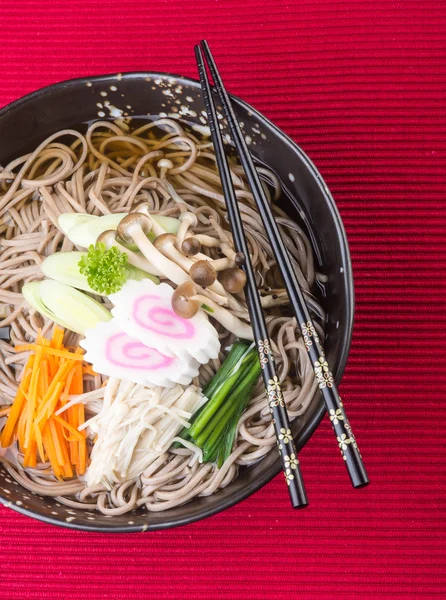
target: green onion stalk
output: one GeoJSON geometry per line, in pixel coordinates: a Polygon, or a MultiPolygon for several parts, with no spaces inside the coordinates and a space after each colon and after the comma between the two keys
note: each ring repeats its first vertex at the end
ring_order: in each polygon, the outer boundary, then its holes
{"type": "Polygon", "coordinates": [[[256,349],[241,341],[236,341],[224,362],[216,374],[206,385],[203,389],[204,395],[209,399],[192,417],[189,428],[184,428],[180,435],[184,439],[189,441],[203,450],[203,462],[216,462],[219,468],[231,454],[235,439],[238,423],[243,412],[251,399],[251,395],[261,373],[261,369],[256,349]]]}

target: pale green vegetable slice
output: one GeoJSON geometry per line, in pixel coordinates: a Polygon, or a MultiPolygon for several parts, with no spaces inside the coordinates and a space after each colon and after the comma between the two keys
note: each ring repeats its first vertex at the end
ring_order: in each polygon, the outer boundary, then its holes
{"type": "Polygon", "coordinates": [[[80,223],[74,227],[68,232],[67,237],[77,246],[85,248],[89,248],[90,245],[95,244],[99,235],[108,230],[116,230],[120,222],[128,213],[122,213],[120,214],[106,215],[102,217],[90,219],[80,223]]]}
{"type": "Polygon", "coordinates": [[[167,233],[176,234],[178,231],[180,222],[178,219],[171,217],[160,215],[152,215],[152,217],[167,233]]]}
{"type": "Polygon", "coordinates": [[[56,318],[54,314],[42,303],[40,295],[40,289],[41,281],[36,282],[30,282],[24,285],[22,289],[22,294],[29,304],[43,316],[48,318],[56,322],[65,328],[69,328],[65,322],[61,322],[61,320],[56,318]]]}
{"type": "Polygon", "coordinates": [[[86,276],[80,273],[79,266],[79,261],[88,253],[77,251],[71,252],[59,252],[45,258],[41,265],[41,269],[45,276],[49,278],[76,288],[82,290],[92,293],[97,293],[89,285],[86,276]]]}
{"type": "MultiPolygon", "coordinates": [[[[95,244],[100,234],[108,230],[116,230],[120,221],[129,213],[112,214],[99,217],[86,214],[77,214],[77,223],[73,216],[76,213],[66,213],[59,216],[59,225],[67,236],[77,247],[88,248],[91,244],[95,244]]],[[[176,234],[179,227],[179,220],[175,218],[159,215],[153,215],[153,219],[168,233],[176,234]]],[[[154,235],[150,232],[148,236],[153,242],[154,235]]]]}
{"type": "Polygon", "coordinates": [[[112,315],[106,308],[94,299],[66,284],[51,280],[44,280],[40,282],[32,282],[27,284],[22,288],[22,292],[27,301],[39,312],[69,330],[84,335],[87,329],[94,327],[99,322],[111,320],[112,315]]]}
{"type": "Polygon", "coordinates": [[[58,218],[58,223],[59,227],[66,236],[74,227],[82,224],[92,220],[98,219],[100,217],[93,215],[76,213],[65,213],[61,214],[58,218]]]}
{"type": "MultiPolygon", "coordinates": [[[[88,284],[88,277],[80,272],[79,262],[83,257],[87,256],[87,252],[75,251],[70,252],[58,252],[46,258],[41,265],[41,270],[48,278],[94,294],[99,294],[88,284]]],[[[126,279],[134,279],[138,281],[148,278],[158,285],[159,278],[131,265],[127,264],[125,268],[126,279]]]]}

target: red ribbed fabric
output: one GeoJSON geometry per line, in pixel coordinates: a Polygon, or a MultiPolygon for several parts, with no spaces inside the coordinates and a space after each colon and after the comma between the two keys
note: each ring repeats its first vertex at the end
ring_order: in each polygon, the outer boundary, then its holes
{"type": "Polygon", "coordinates": [[[0,105],[50,83],[77,76],[131,70],[161,70],[196,76],[192,44],[207,37],[229,90],[251,103],[296,140],[316,163],[337,201],[350,240],[357,295],[356,324],[352,349],[341,391],[372,481],[368,488],[354,492],[347,479],[329,425],[325,421],[301,454],[302,464],[311,504],[304,512],[291,512],[281,476],[242,504],[206,521],[176,530],[146,534],[110,536],[71,532],[41,524],[4,508],[0,510],[0,596],[2,600],[147,599],[395,598],[445,597],[446,593],[444,565],[445,501],[444,411],[446,386],[445,269],[446,6],[441,1],[261,0],[227,1],[59,0],[2,0],[0,7],[0,105]]]}

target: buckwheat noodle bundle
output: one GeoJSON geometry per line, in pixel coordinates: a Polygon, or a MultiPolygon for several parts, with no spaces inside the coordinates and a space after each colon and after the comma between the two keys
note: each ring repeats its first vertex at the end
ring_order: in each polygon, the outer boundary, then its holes
{"type": "MultiPolygon", "coordinates": [[[[28,353],[14,353],[14,345],[35,340],[39,327],[48,335],[53,324],[28,306],[20,293],[24,283],[44,278],[39,267],[43,259],[59,250],[69,251],[75,248],[59,229],[57,220],[60,213],[77,212],[99,215],[126,212],[139,202],[149,202],[153,213],[177,217],[185,211],[195,212],[199,225],[191,230],[233,244],[211,142],[174,119],[160,118],[132,129],[126,120],[93,122],[84,134],[67,129],[50,136],[32,152],[14,160],[0,169],[0,327],[9,327],[11,342],[0,341],[0,394],[2,406],[13,402],[28,353]]],[[[80,478],[61,482],[54,477],[49,464],[39,464],[33,469],[23,469],[23,457],[17,453],[1,451],[0,458],[8,471],[22,486],[35,493],[54,497],[70,507],[98,510],[107,515],[120,515],[144,506],[148,511],[161,511],[186,503],[195,497],[209,495],[226,486],[236,477],[240,466],[253,464],[267,454],[276,444],[264,390],[259,382],[249,405],[240,419],[237,439],[232,454],[220,469],[197,461],[192,449],[185,447],[170,450],[155,460],[140,477],[107,489],[102,486],[87,487],[80,478]]],[[[241,167],[232,159],[231,168],[259,287],[271,306],[266,311],[270,336],[290,418],[294,418],[305,412],[318,389],[308,357],[291,313],[271,249],[241,167]]],[[[317,281],[323,282],[325,277],[315,271],[312,247],[303,230],[283,212],[278,203],[281,187],[276,175],[267,168],[259,167],[266,193],[271,201],[294,267],[316,321],[319,335],[323,337],[324,312],[312,292],[317,281]]],[[[92,416],[99,411],[104,392],[102,376],[85,375],[85,403],[87,415],[92,416]]],[[[198,384],[203,385],[215,374],[234,338],[217,323],[213,323],[221,334],[222,352],[219,359],[201,367],[198,384]]],[[[248,319],[245,300],[241,296],[237,316],[248,319]]],[[[66,345],[77,345],[79,335],[67,332],[66,345]]],[[[209,256],[217,257],[215,249],[205,248],[209,256]]],[[[0,418],[0,430],[5,421],[0,418]]]]}

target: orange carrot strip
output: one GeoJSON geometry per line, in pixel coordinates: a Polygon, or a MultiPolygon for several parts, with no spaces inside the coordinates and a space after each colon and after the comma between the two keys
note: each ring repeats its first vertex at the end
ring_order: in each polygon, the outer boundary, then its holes
{"type": "MultiPolygon", "coordinates": [[[[78,475],[84,475],[86,470],[87,464],[87,454],[86,433],[84,429],[82,432],[78,432],[83,436],[83,440],[79,444],[79,456],[78,465],[76,469],[78,475]]],[[[84,406],[81,404],[77,405],[79,413],[79,423],[84,423],[85,419],[84,414],[84,406]]]]}
{"type": "Polygon", "coordinates": [[[50,373],[50,367],[49,362],[47,357],[46,359],[42,360],[41,369],[43,380],[44,393],[46,393],[48,389],[49,385],[50,373]]]}
{"type": "Polygon", "coordinates": [[[49,460],[54,473],[56,477],[61,478],[62,470],[58,462],[53,440],[52,436],[49,421],[45,426],[42,432],[44,443],[45,450],[49,460]]]}
{"type": "Polygon", "coordinates": [[[26,409],[27,416],[26,417],[24,448],[29,448],[32,440],[33,428],[33,423],[37,406],[37,388],[40,369],[40,362],[42,354],[42,348],[38,347],[36,350],[35,358],[30,383],[28,401],[26,409]]]}
{"type": "MultiPolygon", "coordinates": [[[[75,377],[73,378],[70,390],[70,394],[81,394],[83,391],[83,367],[80,363],[76,363],[75,370],[75,377]]],[[[79,466],[79,445],[84,437],[81,433],[81,441],[70,441],[70,449],[71,461],[73,465],[79,466]]],[[[68,409],[68,414],[67,416],[69,424],[77,431],[77,429],[80,424],[78,416],[79,416],[78,406],[73,406],[68,409]]]]}
{"type": "Polygon", "coordinates": [[[64,382],[59,382],[55,384],[55,385],[51,393],[48,398],[48,394],[45,396],[47,399],[45,403],[41,408],[35,418],[35,428],[39,427],[41,429],[45,422],[50,418],[52,414],[55,410],[60,397],[60,394],[64,386],[64,382]]]}
{"type": "Polygon", "coordinates": [[[12,406],[12,405],[5,407],[1,409],[0,410],[0,418],[6,416],[11,412],[12,406]]]}
{"type": "Polygon", "coordinates": [[[64,454],[61,445],[60,440],[56,426],[56,423],[52,418],[48,420],[48,424],[50,432],[56,455],[57,464],[63,469],[65,462],[64,454]]]}
{"type": "Polygon", "coordinates": [[[58,370],[50,385],[49,386],[38,412],[35,418],[36,423],[41,422],[45,417],[49,418],[50,414],[54,411],[54,407],[50,410],[51,407],[57,403],[59,396],[55,397],[55,388],[63,388],[65,379],[73,366],[69,361],[65,363],[60,365],[58,370]]]}
{"type": "Polygon", "coordinates": [[[69,456],[68,445],[64,437],[63,433],[63,429],[60,424],[55,421],[54,420],[54,424],[57,437],[57,442],[62,452],[63,460],[62,467],[63,465],[63,473],[64,477],[73,477],[73,472],[72,467],[69,456]]]}
{"type": "MultiPolygon", "coordinates": [[[[69,431],[76,440],[81,441],[84,439],[80,432],[77,431],[77,429],[70,425],[67,421],[63,420],[60,416],[56,415],[53,415],[53,419],[57,421],[61,426],[69,431]]],[[[66,438],[67,437],[64,438],[70,441],[74,441],[74,439],[66,438]]]]}
{"type": "Polygon", "coordinates": [[[36,343],[39,345],[43,345],[44,343],[44,339],[43,337],[41,328],[38,329],[38,334],[36,339],[36,343]]]}
{"type": "Polygon", "coordinates": [[[64,330],[56,325],[55,324],[53,331],[53,336],[51,342],[51,347],[55,349],[60,349],[62,348],[64,335],[64,330]]]}
{"type": "Polygon", "coordinates": [[[45,459],[45,450],[43,433],[41,429],[34,423],[34,434],[37,447],[41,460],[44,461],[45,459]]]}
{"type": "Polygon", "coordinates": [[[0,441],[1,446],[5,448],[11,445],[13,437],[19,417],[20,417],[25,400],[24,390],[27,390],[32,371],[29,371],[24,377],[22,382],[19,387],[16,397],[10,411],[9,416],[1,434],[0,441]]]}
{"type": "Polygon", "coordinates": [[[87,374],[89,375],[96,376],[97,374],[93,369],[91,365],[84,365],[83,368],[83,374],[87,374]]]}
{"type": "Polygon", "coordinates": [[[30,444],[29,448],[26,449],[24,456],[23,466],[25,467],[29,467],[33,468],[36,467],[37,459],[37,445],[36,443],[33,439],[30,444]]]}
{"type": "Polygon", "coordinates": [[[72,382],[76,374],[76,365],[73,365],[70,371],[67,376],[65,383],[64,389],[60,397],[61,403],[61,405],[65,405],[68,400],[68,397],[70,393],[72,385],[72,382]]]}
{"type": "MultiPolygon", "coordinates": [[[[75,352],[70,352],[66,350],[61,350],[48,347],[44,347],[45,353],[62,358],[70,360],[82,361],[84,360],[83,351],[82,349],[79,349],[75,352]]],[[[36,344],[25,344],[15,347],[15,352],[27,351],[28,350],[34,350],[36,353],[38,349],[43,347],[36,344]]]]}

